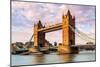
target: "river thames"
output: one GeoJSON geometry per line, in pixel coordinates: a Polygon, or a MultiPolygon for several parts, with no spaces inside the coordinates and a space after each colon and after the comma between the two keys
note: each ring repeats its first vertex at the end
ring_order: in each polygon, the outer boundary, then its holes
{"type": "Polygon", "coordinates": [[[44,64],[58,63],[62,63],[73,62],[77,62],[90,61],[95,61],[95,51],[82,51],[78,54],[65,54],[59,55],[56,53],[45,54],[33,55],[11,55],[11,66],[24,65],[31,65],[44,64]]]}

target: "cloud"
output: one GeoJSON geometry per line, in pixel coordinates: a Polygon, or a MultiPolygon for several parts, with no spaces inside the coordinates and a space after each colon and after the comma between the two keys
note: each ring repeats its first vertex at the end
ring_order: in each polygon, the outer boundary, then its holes
{"type": "MultiPolygon", "coordinates": [[[[21,42],[25,43],[25,42],[29,41],[32,35],[32,33],[28,33],[23,31],[12,31],[12,43],[15,42],[21,42]]],[[[28,29],[28,31],[29,31],[29,30],[28,29]]]]}
{"type": "MultiPolygon", "coordinates": [[[[15,31],[11,33],[15,35],[13,35],[13,40],[16,41],[17,41],[18,37],[19,39],[21,35],[21,39],[22,37],[23,39],[22,41],[26,40],[31,33],[32,35],[34,28],[33,30],[34,23],[37,23],[39,19],[40,20],[41,20],[43,25],[50,25],[58,23],[61,23],[62,21],[62,16],[65,12],[66,14],[68,9],[72,12],[70,13],[75,16],[76,20],[75,19],[76,23],[76,27],[83,32],[89,33],[90,32],[95,33],[95,7],[93,6],[88,6],[74,5],[60,4],[56,4],[42,3],[26,2],[12,1],[12,31],[15,31]],[[22,32],[23,34],[26,33],[27,33],[26,38],[25,40],[23,36],[25,35],[22,36],[22,32]],[[16,37],[17,35],[17,39],[16,37]],[[20,33],[17,33],[18,32],[20,33]]],[[[58,35],[59,37],[58,32],[54,32],[56,33],[50,33],[47,35],[47,39],[51,41],[52,43],[53,41],[53,39],[48,35],[52,35],[53,37],[56,36],[58,37],[58,35]]],[[[61,40],[61,38],[57,38],[55,40],[60,42],[61,40]]],[[[78,37],[77,39],[79,40],[78,37]]],[[[61,35],[59,36],[61,37],[61,35]]]]}

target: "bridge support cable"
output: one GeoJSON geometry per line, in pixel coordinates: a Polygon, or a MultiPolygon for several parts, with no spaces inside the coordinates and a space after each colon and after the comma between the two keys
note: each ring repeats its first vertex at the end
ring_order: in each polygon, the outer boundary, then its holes
{"type": "Polygon", "coordinates": [[[71,27],[73,26],[70,25],[69,26],[74,33],[78,36],[85,41],[88,41],[85,39],[77,33],[75,29],[71,27]]]}
{"type": "Polygon", "coordinates": [[[90,37],[84,33],[80,31],[76,28],[77,31],[82,35],[90,39],[95,40],[95,39],[90,37]]]}
{"type": "Polygon", "coordinates": [[[93,41],[96,40],[86,35],[85,33],[81,34],[82,32],[81,33],[78,29],[74,29],[70,24],[69,26],[74,33],[78,35],[78,36],[84,40],[88,41],[86,39],[88,38],[89,39],[93,41]],[[87,38],[84,39],[85,38],[81,36],[85,36],[87,38]]]}
{"type": "MultiPolygon", "coordinates": [[[[33,33],[32,35],[28,42],[32,42],[31,41],[34,35],[33,33]]],[[[25,48],[31,43],[28,43],[28,44],[23,47],[25,48]]]]}
{"type": "Polygon", "coordinates": [[[34,35],[33,33],[29,41],[30,43],[34,35]]]}

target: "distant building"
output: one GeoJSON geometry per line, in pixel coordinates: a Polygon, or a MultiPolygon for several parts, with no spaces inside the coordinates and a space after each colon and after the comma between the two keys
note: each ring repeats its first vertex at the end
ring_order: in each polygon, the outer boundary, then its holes
{"type": "Polygon", "coordinates": [[[24,47],[29,48],[35,47],[34,46],[34,42],[26,42],[24,46],[24,47]]]}
{"type": "Polygon", "coordinates": [[[92,42],[88,42],[85,44],[90,45],[94,45],[94,43],[92,42]]]}
{"type": "Polygon", "coordinates": [[[52,45],[49,41],[45,40],[45,46],[51,46],[52,48],[52,45]]]}
{"type": "Polygon", "coordinates": [[[15,42],[17,43],[12,43],[11,46],[11,53],[15,54],[16,52],[17,51],[23,48],[24,44],[21,42],[15,42]]]}
{"type": "Polygon", "coordinates": [[[23,48],[24,44],[21,42],[16,42],[16,46],[20,47],[18,48],[23,48]]]}

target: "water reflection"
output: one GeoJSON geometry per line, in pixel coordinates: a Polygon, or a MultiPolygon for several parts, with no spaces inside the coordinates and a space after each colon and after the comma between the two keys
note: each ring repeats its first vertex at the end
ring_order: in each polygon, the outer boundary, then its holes
{"type": "Polygon", "coordinates": [[[45,58],[44,54],[39,54],[41,55],[35,55],[32,62],[35,64],[38,64],[36,63],[40,64],[45,62],[45,58]]]}
{"type": "Polygon", "coordinates": [[[85,53],[73,54],[67,54],[59,55],[56,53],[46,54],[32,55],[12,55],[12,66],[17,65],[30,65],[39,64],[43,64],[56,63],[60,63],[71,62],[84,61],[94,61],[95,59],[95,52],[83,52],[85,53]]]}
{"type": "Polygon", "coordinates": [[[68,62],[72,61],[72,58],[73,60],[74,55],[70,54],[65,55],[67,54],[62,54],[64,55],[59,55],[62,61],[64,62],[68,62]]]}

